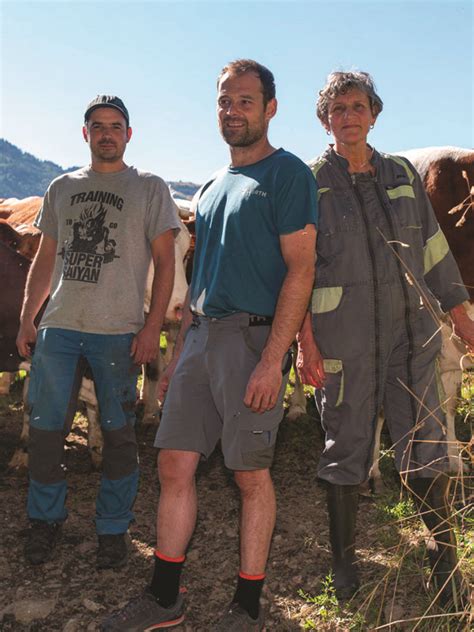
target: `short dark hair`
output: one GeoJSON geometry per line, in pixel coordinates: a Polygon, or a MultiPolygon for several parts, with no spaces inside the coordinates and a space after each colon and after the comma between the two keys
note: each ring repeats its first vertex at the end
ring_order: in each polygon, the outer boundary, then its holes
{"type": "Polygon", "coordinates": [[[370,74],[366,72],[358,71],[350,71],[346,72],[340,71],[334,71],[327,78],[326,84],[323,89],[319,91],[319,97],[317,101],[317,115],[323,124],[328,124],[328,115],[329,101],[353,89],[362,90],[368,97],[373,115],[376,116],[383,110],[383,102],[376,92],[375,84],[370,74]]]}
{"type": "Polygon", "coordinates": [[[221,71],[217,80],[217,87],[224,74],[228,73],[240,75],[248,72],[252,72],[258,76],[262,84],[263,100],[265,107],[270,100],[274,99],[276,94],[274,77],[271,71],[266,67],[251,59],[238,59],[228,63],[221,71]]]}

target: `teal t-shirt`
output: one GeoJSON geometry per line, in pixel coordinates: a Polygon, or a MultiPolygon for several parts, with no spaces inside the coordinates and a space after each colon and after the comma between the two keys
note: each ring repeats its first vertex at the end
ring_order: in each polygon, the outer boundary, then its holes
{"type": "Polygon", "coordinates": [[[236,312],[245,312],[272,317],[287,269],[280,248],[280,236],[301,230],[306,224],[317,224],[317,185],[309,168],[296,156],[281,148],[257,163],[241,167],[229,167],[222,170],[209,182],[204,185],[196,209],[196,246],[191,291],[191,309],[211,317],[221,318],[236,312]]]}

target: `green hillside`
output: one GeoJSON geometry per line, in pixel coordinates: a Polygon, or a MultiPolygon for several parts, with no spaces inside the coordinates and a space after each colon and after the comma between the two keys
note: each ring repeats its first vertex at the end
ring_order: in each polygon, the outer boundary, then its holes
{"type": "MultiPolygon", "coordinates": [[[[7,198],[14,197],[19,199],[31,196],[43,196],[50,182],[59,175],[79,168],[73,167],[65,169],[50,161],[43,161],[28,153],[23,151],[5,139],[0,139],[0,198],[7,198]]],[[[191,182],[176,181],[178,182],[168,182],[172,189],[185,199],[191,199],[199,186],[191,182]]]]}
{"type": "Polygon", "coordinates": [[[24,152],[4,139],[0,139],[0,197],[5,198],[13,197],[22,198],[35,195],[43,196],[52,179],[66,172],[78,168],[74,167],[64,170],[53,162],[40,160],[28,153],[24,152]]]}

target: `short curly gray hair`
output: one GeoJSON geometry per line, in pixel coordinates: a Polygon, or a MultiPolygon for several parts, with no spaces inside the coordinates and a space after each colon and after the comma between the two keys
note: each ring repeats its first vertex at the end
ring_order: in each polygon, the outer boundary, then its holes
{"type": "Polygon", "coordinates": [[[369,73],[360,71],[334,71],[327,78],[326,84],[323,89],[319,92],[319,96],[316,109],[317,115],[323,124],[328,124],[328,117],[329,101],[353,89],[357,89],[367,94],[371,107],[373,115],[376,116],[383,110],[383,102],[376,92],[375,88],[375,84],[369,73]]]}

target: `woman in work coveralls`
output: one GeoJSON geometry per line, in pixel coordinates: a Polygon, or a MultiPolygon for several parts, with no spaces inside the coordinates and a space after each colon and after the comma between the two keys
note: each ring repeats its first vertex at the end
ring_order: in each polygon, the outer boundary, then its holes
{"type": "Polygon", "coordinates": [[[318,387],[315,397],[326,435],[325,447],[318,466],[318,477],[326,482],[335,590],[340,600],[352,597],[359,585],[355,563],[355,532],[359,484],[367,480],[371,464],[377,418],[382,409],[394,444],[396,466],[434,540],[434,550],[429,551],[433,582],[441,606],[457,605],[461,583],[457,570],[456,546],[446,502],[449,479],[444,415],[440,401],[437,359],[441,345],[438,320],[439,309],[450,314],[456,334],[473,350],[474,328],[462,303],[469,298],[456,265],[415,168],[404,158],[380,153],[367,144],[367,136],[383,106],[369,74],[361,72],[334,72],[328,78],[326,86],[319,92],[317,115],[335,143],[309,165],[319,186],[320,214],[317,243],[317,270],[311,307],[299,335],[299,366],[302,382],[318,387]]]}

